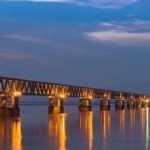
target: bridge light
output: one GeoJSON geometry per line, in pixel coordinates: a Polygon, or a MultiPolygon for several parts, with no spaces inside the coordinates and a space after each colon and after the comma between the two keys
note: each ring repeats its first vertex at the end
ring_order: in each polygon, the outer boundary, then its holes
{"type": "Polygon", "coordinates": [[[63,99],[67,96],[64,94],[60,94],[60,98],[64,98],[63,99]]]}
{"type": "Polygon", "coordinates": [[[150,101],[150,99],[147,98],[145,101],[147,103],[149,103],[150,101]]]}
{"type": "Polygon", "coordinates": [[[17,91],[16,90],[13,94],[13,96],[18,97],[19,97],[23,94],[21,92],[17,91]]]}
{"type": "Polygon", "coordinates": [[[88,99],[92,100],[93,98],[93,96],[88,96],[88,99]]]}
{"type": "Polygon", "coordinates": [[[53,98],[55,97],[51,95],[50,94],[49,99],[53,98]]]}

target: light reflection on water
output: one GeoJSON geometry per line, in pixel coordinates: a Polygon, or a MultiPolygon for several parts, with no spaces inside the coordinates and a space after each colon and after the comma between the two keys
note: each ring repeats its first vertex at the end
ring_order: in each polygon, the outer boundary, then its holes
{"type": "Polygon", "coordinates": [[[84,135],[88,141],[88,150],[92,150],[93,144],[93,112],[80,112],[79,115],[80,131],[82,135],[83,133],[84,135]]]}
{"type": "Polygon", "coordinates": [[[149,111],[147,107],[146,109],[146,150],[150,149],[149,148],[149,111]]]}
{"type": "Polygon", "coordinates": [[[110,131],[111,119],[111,112],[109,111],[100,111],[100,126],[103,142],[102,141],[103,149],[106,149],[107,141],[107,137],[108,139],[110,131]]]}
{"type": "Polygon", "coordinates": [[[18,150],[22,150],[22,133],[21,120],[18,118],[0,118],[0,149],[5,149],[18,150]]]}
{"type": "Polygon", "coordinates": [[[116,113],[117,120],[118,126],[119,124],[120,136],[123,137],[124,137],[125,131],[125,110],[121,110],[116,113]]]}
{"type": "Polygon", "coordinates": [[[66,137],[67,139],[66,134],[66,115],[65,113],[63,114],[58,114],[49,116],[49,137],[50,145],[54,143],[50,143],[53,142],[54,142],[55,145],[58,145],[58,150],[66,150],[66,137]],[[55,139],[54,141],[52,140],[55,139]]]}
{"type": "Polygon", "coordinates": [[[71,112],[55,115],[48,116],[44,106],[40,110],[41,113],[38,114],[39,110],[37,107],[34,113],[33,108],[28,112],[26,112],[26,109],[23,109],[21,114],[22,118],[0,118],[0,150],[20,150],[36,148],[36,150],[40,150],[42,147],[46,150],[50,149],[55,150],[74,150],[79,149],[94,150],[98,149],[107,150],[111,150],[120,149],[124,150],[126,149],[130,150],[135,149],[140,150],[142,149],[149,150],[149,146],[150,142],[149,135],[150,130],[149,129],[149,113],[150,109],[146,108],[140,109],[127,110],[115,111],[79,112],[71,112]],[[28,115],[32,112],[32,116],[28,115]]]}

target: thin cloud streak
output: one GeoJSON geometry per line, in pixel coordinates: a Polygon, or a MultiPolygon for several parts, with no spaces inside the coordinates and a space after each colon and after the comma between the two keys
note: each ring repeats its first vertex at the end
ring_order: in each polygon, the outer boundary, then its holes
{"type": "Polygon", "coordinates": [[[29,42],[34,43],[36,45],[42,45],[49,48],[54,51],[57,49],[58,50],[63,51],[69,53],[76,54],[74,53],[80,54],[84,53],[87,51],[77,46],[73,47],[72,46],[70,43],[64,43],[60,41],[50,40],[52,39],[46,39],[43,37],[37,37],[29,35],[19,34],[8,34],[10,35],[5,35],[0,37],[0,38],[4,39],[19,40],[17,41],[29,42]]]}
{"type": "Polygon", "coordinates": [[[50,44],[50,42],[44,39],[36,37],[26,35],[18,34],[9,34],[1,37],[2,38],[11,39],[16,40],[29,42],[43,44],[50,44]]]}
{"type": "Polygon", "coordinates": [[[18,1],[22,2],[25,1],[30,2],[28,1],[33,2],[49,2],[64,3],[70,3],[75,4],[80,6],[89,7],[93,7],[103,9],[116,9],[121,8],[134,3],[140,0],[89,0],[85,1],[81,0],[3,0],[6,1],[18,1]]]}
{"type": "Polygon", "coordinates": [[[8,49],[0,48],[0,59],[16,60],[30,60],[28,59],[33,60],[38,60],[41,59],[37,56],[33,54],[29,53],[28,53],[21,51],[10,49],[8,49]]]}
{"type": "MultiPolygon", "coordinates": [[[[26,1],[39,2],[71,2],[73,0],[28,0],[26,1]]],[[[25,1],[27,0],[23,0],[25,1]]]]}

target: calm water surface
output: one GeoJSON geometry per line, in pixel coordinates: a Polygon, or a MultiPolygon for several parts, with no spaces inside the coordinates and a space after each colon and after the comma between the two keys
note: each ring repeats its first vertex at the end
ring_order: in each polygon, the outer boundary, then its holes
{"type": "MultiPolygon", "coordinates": [[[[65,110],[69,113],[65,113],[58,115],[52,116],[48,116],[47,111],[47,105],[21,105],[21,118],[0,118],[0,150],[99,150],[97,149],[106,150],[117,150],[115,149],[127,150],[125,149],[132,150],[134,149],[139,150],[149,150],[150,148],[149,134],[150,134],[149,126],[150,120],[150,109],[146,108],[142,109],[129,110],[117,111],[102,111],[86,112],[78,113],[78,106],[65,106],[65,110]]],[[[93,110],[96,110],[97,105],[93,110]]]]}

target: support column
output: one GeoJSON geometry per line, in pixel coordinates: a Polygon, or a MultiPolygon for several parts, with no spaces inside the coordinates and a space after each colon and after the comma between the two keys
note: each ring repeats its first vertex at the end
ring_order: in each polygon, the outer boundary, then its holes
{"type": "Polygon", "coordinates": [[[115,109],[118,110],[124,110],[124,100],[117,99],[119,100],[115,100],[115,109]]]}
{"type": "Polygon", "coordinates": [[[64,112],[63,99],[61,98],[56,99],[54,98],[49,98],[49,102],[48,111],[49,114],[59,113],[63,113],[64,112]],[[57,104],[54,103],[57,102],[57,104]]]}
{"type": "Polygon", "coordinates": [[[7,106],[7,97],[6,96],[2,96],[1,99],[1,106],[0,107],[2,108],[6,108],[7,106]]]}
{"type": "Polygon", "coordinates": [[[106,110],[110,110],[110,106],[111,108],[110,103],[110,99],[101,99],[100,102],[100,110],[103,110],[101,111],[106,110]]]}
{"type": "Polygon", "coordinates": [[[10,112],[12,116],[20,116],[20,112],[19,103],[19,97],[18,96],[14,96],[13,98],[12,96],[12,108],[8,108],[10,109],[10,112]]]}
{"type": "Polygon", "coordinates": [[[91,111],[92,110],[91,105],[91,99],[80,99],[79,102],[79,111],[91,111]]]}
{"type": "Polygon", "coordinates": [[[19,108],[19,97],[13,97],[12,100],[12,108],[19,108]]]}
{"type": "Polygon", "coordinates": [[[64,111],[64,107],[63,100],[64,99],[60,98],[58,100],[58,109],[60,113],[63,113],[64,111]]]}
{"type": "Polygon", "coordinates": [[[7,113],[7,100],[8,100],[7,96],[1,96],[1,101],[0,112],[0,116],[6,116],[7,115],[6,111],[7,113]]]}
{"type": "Polygon", "coordinates": [[[54,110],[54,106],[55,108],[54,103],[54,98],[49,98],[49,102],[48,111],[49,114],[53,114],[54,110]]]}
{"type": "Polygon", "coordinates": [[[2,116],[20,116],[19,100],[19,97],[14,97],[13,95],[12,100],[12,107],[7,107],[7,97],[1,97],[1,101],[0,114],[2,116]]]}
{"type": "Polygon", "coordinates": [[[134,109],[135,107],[135,100],[128,100],[127,103],[127,108],[130,109],[134,109]]]}

